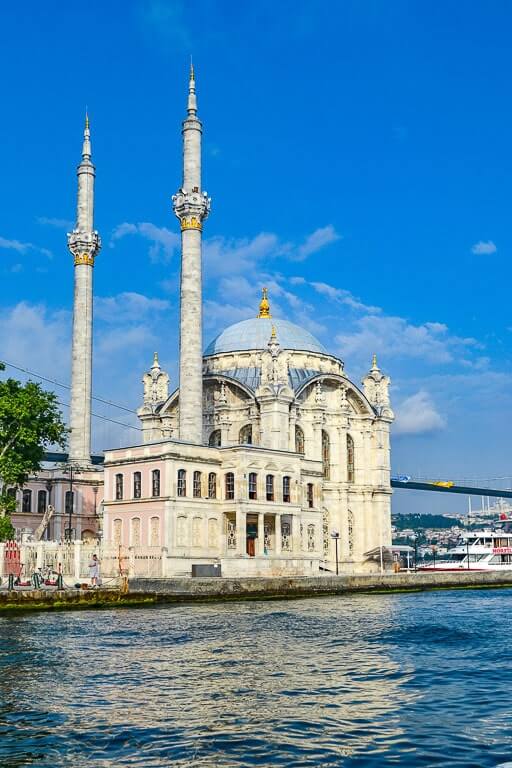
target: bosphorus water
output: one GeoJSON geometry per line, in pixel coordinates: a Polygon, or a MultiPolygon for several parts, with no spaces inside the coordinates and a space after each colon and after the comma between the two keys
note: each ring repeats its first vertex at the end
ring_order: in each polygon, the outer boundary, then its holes
{"type": "Polygon", "coordinates": [[[512,589],[340,597],[294,601],[222,603],[149,609],[27,614],[0,618],[0,767],[21,766],[141,766],[217,766],[221,768],[260,766],[479,766],[496,766],[512,759],[512,663],[510,650],[512,589]]]}

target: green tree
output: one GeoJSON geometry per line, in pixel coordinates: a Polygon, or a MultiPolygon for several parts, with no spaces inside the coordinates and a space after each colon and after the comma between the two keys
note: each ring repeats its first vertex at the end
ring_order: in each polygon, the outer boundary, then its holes
{"type": "MultiPolygon", "coordinates": [[[[65,448],[67,431],[57,404],[56,394],[44,390],[39,384],[29,381],[24,384],[16,380],[9,378],[0,382],[0,519],[15,510],[15,500],[7,494],[7,487],[22,487],[31,475],[40,470],[45,451],[51,445],[65,448]]],[[[0,541],[4,538],[9,526],[6,520],[0,527],[0,541]]],[[[0,370],[6,369],[0,361],[0,370]]]]}

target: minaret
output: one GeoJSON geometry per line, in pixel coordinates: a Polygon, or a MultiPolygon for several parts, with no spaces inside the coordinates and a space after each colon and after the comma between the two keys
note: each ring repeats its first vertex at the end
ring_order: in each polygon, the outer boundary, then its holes
{"type": "Polygon", "coordinates": [[[77,169],[78,184],[76,228],[68,235],[68,247],[74,258],[74,292],[70,418],[69,461],[77,465],[89,466],[91,461],[91,407],[92,385],[92,337],[93,315],[93,269],[95,257],[101,246],[100,237],[93,227],[94,185],[95,169],[91,161],[91,150],[89,120],[86,114],[82,155],[82,159],[77,169]]]}
{"type": "Polygon", "coordinates": [[[202,251],[202,222],[208,215],[210,208],[210,200],[205,192],[201,191],[201,147],[202,125],[197,115],[194,69],[191,65],[189,84],[187,115],[182,125],[183,143],[183,185],[173,197],[173,209],[181,224],[182,244],[180,292],[180,383],[179,406],[179,438],[197,444],[202,444],[202,251]]]}

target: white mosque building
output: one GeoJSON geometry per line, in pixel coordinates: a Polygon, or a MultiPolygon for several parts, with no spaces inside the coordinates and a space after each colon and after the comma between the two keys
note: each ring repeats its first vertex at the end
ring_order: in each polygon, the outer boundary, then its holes
{"type": "Polygon", "coordinates": [[[105,451],[103,536],[112,543],[135,547],[165,547],[168,576],[190,574],[193,564],[220,565],[223,575],[312,574],[336,568],[336,549],[341,573],[379,569],[377,552],[391,544],[389,431],[393,416],[389,399],[389,379],[382,374],[375,361],[360,387],[346,377],[343,361],[328,352],[308,331],[284,319],[273,317],[266,289],[254,317],[228,327],[203,349],[201,240],[203,223],[210,211],[210,200],[201,187],[201,147],[202,125],[197,115],[194,71],[190,76],[187,115],[183,123],[183,182],[172,203],[182,231],[180,306],[180,388],[169,393],[169,377],[160,367],[156,353],[151,370],[144,375],[144,401],[138,412],[143,427],[143,444],[105,451]]]}

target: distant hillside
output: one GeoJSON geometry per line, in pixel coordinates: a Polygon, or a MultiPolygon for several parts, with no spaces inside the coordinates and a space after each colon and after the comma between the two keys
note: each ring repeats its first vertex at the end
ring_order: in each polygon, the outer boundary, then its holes
{"type": "Polygon", "coordinates": [[[463,527],[464,524],[456,518],[438,514],[398,514],[392,516],[392,523],[398,530],[411,529],[415,530],[428,528],[441,529],[448,529],[454,526],[458,526],[463,527]]]}

